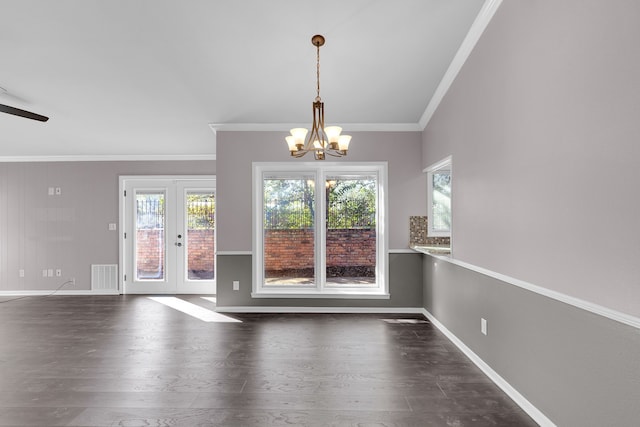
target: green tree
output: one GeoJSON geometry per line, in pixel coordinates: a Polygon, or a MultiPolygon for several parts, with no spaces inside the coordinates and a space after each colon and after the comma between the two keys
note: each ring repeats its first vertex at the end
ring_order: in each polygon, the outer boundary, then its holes
{"type": "Polygon", "coordinates": [[[327,224],[329,228],[335,229],[354,228],[374,228],[376,215],[376,181],[373,179],[352,179],[336,177],[337,178],[327,180],[327,224]]]}

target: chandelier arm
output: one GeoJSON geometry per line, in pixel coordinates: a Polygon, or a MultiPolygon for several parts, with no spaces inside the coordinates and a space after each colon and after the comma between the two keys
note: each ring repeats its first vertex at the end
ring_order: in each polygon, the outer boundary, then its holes
{"type": "Polygon", "coordinates": [[[324,152],[326,154],[335,157],[343,157],[344,155],[342,153],[338,152],[340,150],[325,149],[324,152]]]}

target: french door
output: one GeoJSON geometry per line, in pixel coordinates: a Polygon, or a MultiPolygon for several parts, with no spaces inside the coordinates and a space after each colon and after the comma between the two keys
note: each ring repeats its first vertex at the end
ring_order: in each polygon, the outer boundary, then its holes
{"type": "Polygon", "coordinates": [[[174,177],[121,177],[122,200],[121,205],[121,267],[124,293],[139,294],[212,294],[216,292],[215,271],[215,177],[174,177]]]}

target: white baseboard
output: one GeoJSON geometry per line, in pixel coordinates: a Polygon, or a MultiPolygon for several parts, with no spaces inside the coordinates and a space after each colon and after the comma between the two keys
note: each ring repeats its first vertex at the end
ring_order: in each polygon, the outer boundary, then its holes
{"type": "Polygon", "coordinates": [[[419,307],[414,308],[400,307],[309,307],[292,307],[288,306],[284,307],[272,306],[232,306],[228,307],[220,306],[216,306],[216,312],[241,313],[347,313],[363,313],[382,314],[386,313],[391,314],[422,314],[424,309],[419,307]]]}
{"type": "Polygon", "coordinates": [[[101,290],[97,291],[87,290],[60,290],[56,291],[52,290],[46,290],[28,291],[16,290],[14,291],[0,291],[0,297],[6,297],[37,296],[51,296],[55,295],[60,296],[84,296],[107,295],[120,295],[119,291],[115,290],[101,290]]]}
{"type": "Polygon", "coordinates": [[[478,367],[538,424],[542,427],[556,427],[556,425],[539,410],[486,363],[441,323],[429,312],[425,308],[420,312],[431,322],[478,367]]]}

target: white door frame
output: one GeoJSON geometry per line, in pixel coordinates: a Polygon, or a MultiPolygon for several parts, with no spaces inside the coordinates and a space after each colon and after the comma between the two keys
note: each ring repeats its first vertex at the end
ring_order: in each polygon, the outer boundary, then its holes
{"type": "Polygon", "coordinates": [[[127,252],[125,237],[125,233],[127,230],[127,218],[125,192],[127,183],[131,181],[171,181],[183,183],[187,183],[190,181],[211,181],[211,188],[215,189],[216,175],[123,175],[119,177],[119,238],[119,289],[121,294],[132,293],[136,292],[127,291],[127,281],[125,281],[125,276],[127,269],[130,256],[127,252]]]}

